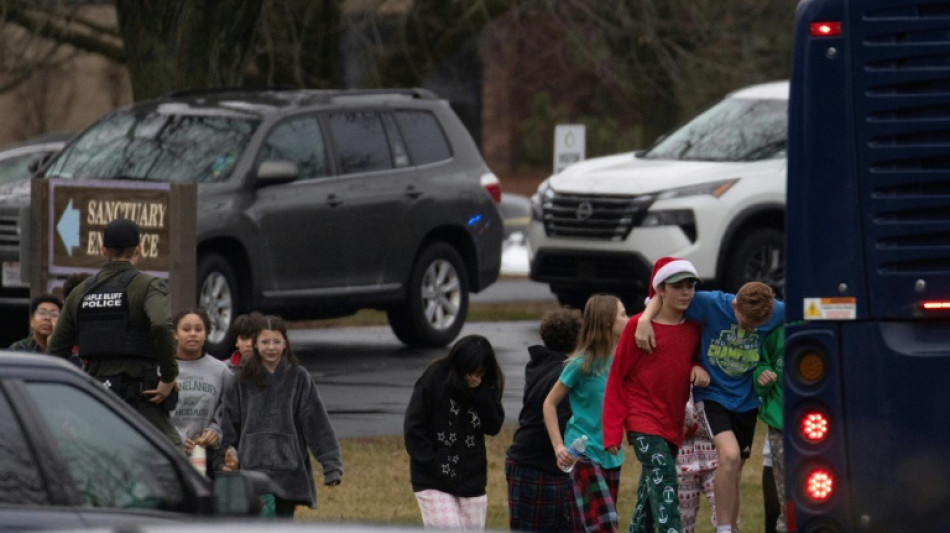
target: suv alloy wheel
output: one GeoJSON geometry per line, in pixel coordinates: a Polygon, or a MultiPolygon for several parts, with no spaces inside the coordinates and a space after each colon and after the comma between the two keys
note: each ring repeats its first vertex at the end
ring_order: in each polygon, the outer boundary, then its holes
{"type": "Polygon", "coordinates": [[[389,309],[387,315],[393,331],[400,340],[408,345],[432,347],[445,345],[457,336],[467,318],[469,294],[466,271],[460,255],[450,244],[438,242],[427,247],[416,259],[404,302],[389,309]]]}

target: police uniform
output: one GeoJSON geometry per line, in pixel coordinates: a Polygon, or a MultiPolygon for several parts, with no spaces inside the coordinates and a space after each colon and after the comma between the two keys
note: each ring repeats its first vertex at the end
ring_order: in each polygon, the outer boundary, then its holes
{"type": "MultiPolygon", "coordinates": [[[[67,358],[76,345],[81,359],[86,359],[88,372],[130,404],[178,445],[182,444],[181,437],[170,421],[169,410],[175,406],[152,403],[140,392],[156,388],[159,380],[168,383],[173,382],[178,374],[174,336],[170,323],[168,289],[164,280],[138,271],[129,261],[114,260],[105,264],[99,272],[85,280],[69,294],[48,344],[47,352],[67,358]]],[[[106,229],[104,240],[108,248],[121,248],[129,246],[110,246],[109,231],[114,221],[106,229]]],[[[138,244],[138,229],[129,221],[121,219],[135,229],[135,245],[138,244]]],[[[127,240],[116,241],[113,235],[112,243],[129,244],[127,240]]]]}

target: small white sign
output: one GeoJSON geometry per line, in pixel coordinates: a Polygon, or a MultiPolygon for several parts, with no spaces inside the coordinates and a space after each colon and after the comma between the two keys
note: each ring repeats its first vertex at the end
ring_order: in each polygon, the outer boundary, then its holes
{"type": "Polygon", "coordinates": [[[29,287],[29,284],[22,281],[19,262],[10,262],[4,261],[2,264],[2,287],[29,287]]]}
{"type": "Polygon", "coordinates": [[[554,161],[554,174],[559,173],[568,166],[577,162],[584,160],[585,156],[586,138],[586,126],[581,124],[556,125],[555,134],[554,161]]]}

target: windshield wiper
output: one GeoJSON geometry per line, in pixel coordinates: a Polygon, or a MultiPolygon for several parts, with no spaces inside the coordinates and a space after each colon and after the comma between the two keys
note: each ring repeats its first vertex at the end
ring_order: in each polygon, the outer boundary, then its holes
{"type": "Polygon", "coordinates": [[[787,140],[778,140],[756,148],[745,155],[742,159],[744,161],[752,161],[765,159],[786,148],[787,140]]]}

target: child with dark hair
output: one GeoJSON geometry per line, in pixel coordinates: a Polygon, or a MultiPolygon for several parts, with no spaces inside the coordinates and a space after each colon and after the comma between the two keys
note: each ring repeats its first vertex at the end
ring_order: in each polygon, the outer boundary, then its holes
{"type": "Polygon", "coordinates": [[[25,338],[11,344],[9,349],[13,351],[40,353],[46,353],[47,342],[54,329],[64,302],[52,294],[44,294],[31,299],[29,311],[29,334],[25,338]]]}
{"type": "Polygon", "coordinates": [[[79,272],[69,275],[64,281],[62,289],[63,293],[62,298],[64,302],[75,287],[76,287],[86,279],[92,275],[90,272],[79,272]]]}
{"type": "Polygon", "coordinates": [[[421,511],[424,527],[484,529],[487,509],[487,459],[484,435],[497,435],[504,421],[504,410],[501,403],[504,379],[493,348],[485,336],[469,335],[458,340],[446,356],[432,363],[416,382],[405,416],[404,425],[405,446],[410,457],[410,471],[412,487],[421,511]]]}
{"type": "MultiPolygon", "coordinates": [[[[511,531],[576,531],[582,529],[578,509],[575,503],[571,478],[559,468],[544,422],[542,403],[560,375],[567,357],[574,351],[581,328],[581,318],[578,310],[559,308],[544,314],[539,330],[543,345],[533,345],[528,348],[530,359],[525,368],[525,382],[523,406],[518,419],[519,425],[506,455],[505,472],[508,485],[509,523],[511,531]]],[[[561,402],[557,408],[558,424],[562,433],[571,414],[569,402],[561,402]]]]}
{"type": "Polygon", "coordinates": [[[254,337],[261,328],[261,320],[263,316],[259,311],[253,311],[249,313],[240,315],[236,317],[231,326],[231,331],[235,339],[235,350],[225,363],[232,369],[237,369],[240,365],[242,359],[253,354],[253,341],[254,337]]]}
{"type": "Polygon", "coordinates": [[[221,436],[220,423],[223,405],[223,395],[228,383],[234,378],[233,374],[223,362],[204,352],[204,346],[210,326],[210,319],[204,309],[186,309],[173,316],[172,321],[176,343],[176,356],[179,368],[178,383],[179,398],[175,408],[170,414],[171,421],[182,437],[186,454],[193,455],[196,445],[207,448],[206,456],[211,463],[205,472],[211,473],[218,467],[223,457],[218,453],[221,436]]]}
{"type": "MultiPolygon", "coordinates": [[[[309,371],[299,364],[288,339],[286,323],[278,316],[263,316],[261,320],[261,328],[253,339],[253,355],[241,363],[237,378],[226,388],[222,421],[222,448],[236,447],[237,465],[241,468],[263,472],[282,490],[281,496],[270,495],[277,517],[292,518],[297,505],[306,505],[315,509],[317,504],[314,477],[308,450],[323,467],[323,485],[333,487],[340,483],[343,467],[340,449],[327,413],[309,371]]],[[[236,467],[229,460],[223,470],[232,470],[236,467]]]]}

